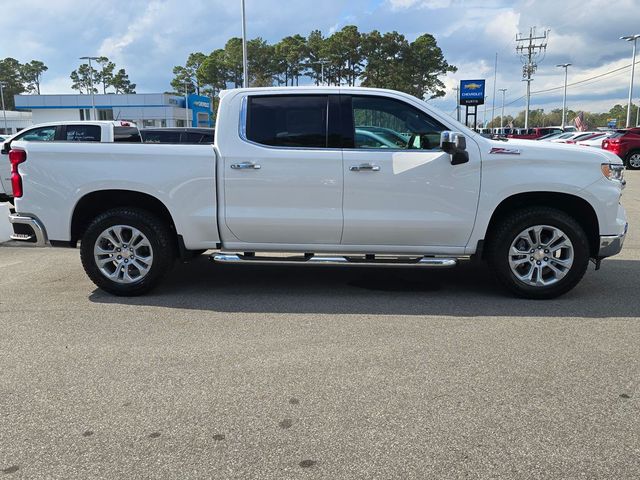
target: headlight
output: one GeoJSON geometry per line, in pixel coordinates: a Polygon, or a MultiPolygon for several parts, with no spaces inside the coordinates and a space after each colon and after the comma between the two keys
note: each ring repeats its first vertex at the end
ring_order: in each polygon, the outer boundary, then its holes
{"type": "Polygon", "coordinates": [[[610,180],[620,182],[624,187],[625,183],[624,176],[624,165],[620,164],[615,164],[605,163],[601,165],[601,170],[604,176],[610,180]]]}

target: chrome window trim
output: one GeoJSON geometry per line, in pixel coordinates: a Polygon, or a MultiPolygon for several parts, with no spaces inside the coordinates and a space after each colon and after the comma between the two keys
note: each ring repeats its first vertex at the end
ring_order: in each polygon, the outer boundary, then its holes
{"type": "MultiPolygon", "coordinates": [[[[238,133],[241,140],[246,143],[257,147],[274,150],[292,151],[295,150],[306,150],[313,151],[317,150],[324,151],[335,151],[379,152],[383,153],[388,152],[420,153],[433,152],[444,152],[440,148],[425,150],[417,149],[369,148],[361,148],[313,147],[300,147],[272,146],[259,143],[248,139],[246,133],[248,105],[248,98],[251,96],[270,96],[268,95],[251,95],[247,94],[242,97],[239,118],[238,133]]],[[[328,126],[329,117],[327,114],[327,136],[329,131],[328,126]]],[[[419,109],[424,115],[429,115],[425,112],[419,109]]],[[[327,97],[333,94],[327,93],[327,97]]],[[[275,93],[273,96],[279,95],[275,93]]]]}

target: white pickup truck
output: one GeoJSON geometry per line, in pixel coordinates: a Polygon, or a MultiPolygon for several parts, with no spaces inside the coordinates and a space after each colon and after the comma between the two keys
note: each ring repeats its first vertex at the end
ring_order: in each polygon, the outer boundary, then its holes
{"type": "Polygon", "coordinates": [[[13,195],[11,183],[11,168],[7,157],[12,141],[31,142],[98,142],[109,143],[125,141],[130,142],[141,142],[140,134],[135,124],[122,121],[82,121],[78,122],[67,121],[63,122],[51,122],[35,125],[25,129],[1,142],[0,153],[0,202],[12,200],[13,195]]]}
{"type": "Polygon", "coordinates": [[[14,139],[10,152],[16,212],[10,217],[17,239],[45,245],[80,247],[81,261],[88,275],[97,286],[116,295],[138,295],[152,289],[168,271],[174,260],[213,249],[212,260],[220,263],[445,268],[470,257],[487,259],[501,282],[515,294],[530,298],[551,298],[567,292],[581,280],[591,259],[599,266],[600,260],[621,251],[627,228],[626,214],[619,202],[624,185],[622,160],[606,151],[522,140],[497,141],[486,139],[414,97],[393,91],[361,88],[302,87],[229,90],[221,94],[214,145],[170,145],[67,142],[29,143],[14,139]]]}

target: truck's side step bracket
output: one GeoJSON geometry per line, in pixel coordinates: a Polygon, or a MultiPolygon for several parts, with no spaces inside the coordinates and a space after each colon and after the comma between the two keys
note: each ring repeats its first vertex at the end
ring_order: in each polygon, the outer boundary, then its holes
{"type": "Polygon", "coordinates": [[[365,257],[308,255],[302,256],[278,257],[218,253],[210,256],[211,260],[216,263],[226,264],[281,265],[314,265],[337,266],[382,267],[407,267],[440,268],[454,267],[457,263],[457,259],[453,258],[433,257],[412,257],[384,258],[376,259],[369,255],[365,257]]]}

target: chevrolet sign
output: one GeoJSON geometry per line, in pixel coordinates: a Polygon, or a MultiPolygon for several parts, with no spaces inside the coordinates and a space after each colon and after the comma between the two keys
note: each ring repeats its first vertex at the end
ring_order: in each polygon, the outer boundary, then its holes
{"type": "Polygon", "coordinates": [[[485,79],[481,80],[464,80],[460,82],[460,105],[480,105],[484,104],[485,94],[485,79]]]}

